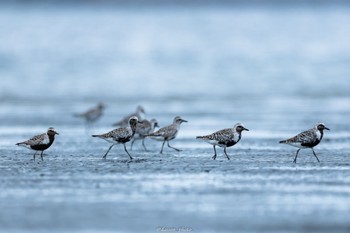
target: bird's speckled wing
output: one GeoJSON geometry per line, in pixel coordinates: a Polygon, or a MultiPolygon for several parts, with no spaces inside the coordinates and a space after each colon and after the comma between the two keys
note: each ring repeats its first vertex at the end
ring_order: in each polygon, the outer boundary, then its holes
{"type": "Polygon", "coordinates": [[[232,134],[232,129],[228,129],[223,129],[213,133],[209,135],[197,137],[206,140],[214,140],[220,142],[224,142],[233,140],[234,136],[233,132],[232,134]]]}
{"type": "Polygon", "coordinates": [[[169,138],[174,137],[177,133],[178,130],[177,129],[176,125],[173,124],[162,128],[155,132],[150,134],[150,136],[154,136],[158,137],[169,138]]]}
{"type": "Polygon", "coordinates": [[[118,128],[109,132],[104,135],[105,138],[112,138],[117,139],[122,138],[126,138],[131,136],[132,132],[126,128],[118,128]]]}
{"type": "Polygon", "coordinates": [[[317,136],[315,131],[312,129],[305,131],[289,139],[282,141],[282,143],[292,144],[293,143],[300,143],[302,144],[307,143],[311,143],[315,142],[316,139],[317,141],[317,136]]]}
{"type": "Polygon", "coordinates": [[[32,146],[35,145],[44,144],[48,142],[48,138],[46,133],[42,133],[44,134],[37,135],[26,141],[20,143],[20,144],[24,144],[32,146]]]}

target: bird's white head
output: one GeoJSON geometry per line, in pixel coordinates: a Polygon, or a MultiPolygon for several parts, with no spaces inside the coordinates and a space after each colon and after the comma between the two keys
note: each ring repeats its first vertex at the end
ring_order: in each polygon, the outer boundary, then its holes
{"type": "Polygon", "coordinates": [[[173,121],[174,124],[180,124],[184,122],[188,122],[188,121],[183,119],[179,116],[176,116],[173,121]]]}

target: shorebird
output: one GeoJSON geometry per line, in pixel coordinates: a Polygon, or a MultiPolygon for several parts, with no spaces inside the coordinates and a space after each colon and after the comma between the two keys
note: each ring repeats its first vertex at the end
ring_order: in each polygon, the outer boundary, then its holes
{"type": "Polygon", "coordinates": [[[181,151],[181,150],[170,146],[169,141],[175,139],[180,128],[181,123],[185,122],[189,122],[179,117],[181,116],[176,116],[174,119],[172,124],[165,127],[161,128],[157,131],[146,135],[157,140],[163,141],[162,147],[160,153],[162,154],[165,142],[167,142],[168,147],[173,149],[177,151],[181,151]]]}
{"type": "Polygon", "coordinates": [[[314,147],[320,143],[323,137],[324,130],[331,130],[322,123],[317,123],[313,128],[305,131],[289,139],[280,141],[279,143],[287,144],[299,148],[296,153],[296,155],[293,161],[295,163],[296,163],[298,154],[301,149],[305,149],[309,148],[312,149],[314,155],[318,162],[320,162],[313,148],[314,147]]]}
{"type": "Polygon", "coordinates": [[[226,148],[229,147],[233,146],[239,142],[241,138],[241,134],[243,130],[249,131],[249,129],[245,128],[242,123],[238,123],[233,126],[233,128],[228,128],[217,131],[209,135],[203,136],[198,136],[195,138],[200,139],[201,139],[212,145],[213,145],[214,150],[214,154],[212,158],[215,160],[217,156],[216,150],[215,146],[223,147],[224,149],[224,153],[227,159],[230,160],[230,159],[226,152],[226,148]]]}
{"type": "Polygon", "coordinates": [[[103,103],[99,103],[97,106],[91,109],[90,109],[83,113],[78,113],[73,115],[76,117],[84,118],[87,123],[90,124],[94,122],[99,119],[102,115],[105,107],[103,103]]]}
{"type": "Polygon", "coordinates": [[[92,137],[97,137],[103,139],[112,144],[104,155],[102,159],[106,159],[106,157],[109,152],[112,148],[114,146],[121,143],[124,145],[124,149],[125,151],[128,155],[131,161],[133,159],[132,157],[127,150],[125,144],[127,142],[129,142],[134,135],[135,133],[137,123],[139,122],[137,117],[136,116],[132,116],[129,120],[128,125],[127,127],[123,127],[115,129],[107,133],[99,135],[92,135],[92,137]]]}
{"type": "Polygon", "coordinates": [[[130,149],[132,150],[133,145],[136,140],[142,140],[142,144],[144,148],[145,151],[147,151],[147,149],[144,144],[144,140],[147,135],[153,132],[156,127],[158,127],[158,123],[156,119],[152,119],[149,121],[145,119],[146,120],[139,121],[141,122],[137,124],[135,134],[131,143],[130,149]]]}
{"type": "Polygon", "coordinates": [[[36,151],[33,156],[34,161],[35,160],[35,156],[38,151],[41,151],[40,157],[41,156],[42,161],[43,159],[43,151],[47,149],[53,144],[55,137],[56,133],[58,136],[58,134],[53,127],[51,127],[46,131],[48,132],[38,135],[37,135],[26,141],[16,143],[16,145],[21,146],[23,146],[29,149],[35,150],[36,151]]]}
{"type": "Polygon", "coordinates": [[[117,126],[124,127],[128,125],[128,120],[129,122],[130,117],[135,116],[140,120],[142,120],[144,116],[145,112],[144,108],[142,106],[138,106],[136,110],[137,111],[133,113],[126,116],[119,121],[113,124],[113,126],[117,126]]]}

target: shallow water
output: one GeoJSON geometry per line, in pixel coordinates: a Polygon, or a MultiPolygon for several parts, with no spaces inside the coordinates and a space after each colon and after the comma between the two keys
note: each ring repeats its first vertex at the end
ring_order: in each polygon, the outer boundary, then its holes
{"type": "Polygon", "coordinates": [[[350,159],[350,91],[350,45],[349,10],[346,6],[330,7],[237,7],[189,8],[183,7],[129,8],[49,7],[23,7],[10,5],[0,8],[0,34],[5,35],[0,44],[0,167],[0,232],[159,232],[163,231],[200,232],[349,232],[350,206],[350,159]],[[178,153],[166,147],[163,155],[158,154],[162,143],[146,139],[149,152],[143,152],[140,142],[136,142],[131,154],[135,159],[130,163],[121,145],[113,148],[105,161],[101,159],[109,145],[104,141],[90,137],[93,133],[103,133],[113,129],[110,125],[126,114],[133,111],[139,103],[145,107],[147,118],[157,118],[161,126],[171,123],[174,116],[179,115],[190,122],[183,124],[178,138],[170,144],[184,151],[178,153]],[[225,160],[221,147],[216,161],[212,161],[213,149],[209,144],[195,139],[196,135],[203,135],[232,126],[241,121],[250,131],[244,133],[240,143],[227,150],[232,160],[225,160]],[[332,130],[326,132],[323,141],[315,149],[321,162],[317,163],[311,150],[300,151],[297,164],[292,163],[296,149],[276,142],[310,128],[318,121],[324,122],[332,130]],[[53,146],[45,152],[44,161],[32,160],[32,152],[13,144],[45,131],[50,126],[54,126],[59,133],[53,146]],[[103,118],[90,128],[72,115],[95,105],[99,101],[103,101],[107,107],[103,118]]]}

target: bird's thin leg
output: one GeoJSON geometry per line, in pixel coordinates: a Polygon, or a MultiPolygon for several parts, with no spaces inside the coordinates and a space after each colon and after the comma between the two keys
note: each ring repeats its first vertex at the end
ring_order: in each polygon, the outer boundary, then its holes
{"type": "Polygon", "coordinates": [[[230,159],[226,152],[226,147],[224,147],[224,153],[228,160],[230,160],[230,159]]]}
{"type": "Polygon", "coordinates": [[[129,153],[126,148],[125,143],[123,143],[124,147],[124,149],[129,156],[130,160],[132,160],[133,159],[131,155],[129,153]]]}
{"type": "Polygon", "coordinates": [[[316,157],[317,161],[320,162],[320,161],[317,156],[313,149],[314,148],[311,148],[315,157],[316,157]]]}
{"type": "Polygon", "coordinates": [[[107,154],[108,154],[112,147],[116,145],[117,144],[112,144],[109,148],[105,154],[105,155],[101,158],[106,159],[107,154]]]}
{"type": "Polygon", "coordinates": [[[43,160],[43,150],[40,155],[41,157],[42,162],[43,160]]]}
{"type": "Polygon", "coordinates": [[[295,160],[294,158],[293,162],[296,163],[297,157],[300,150],[299,148],[296,153],[295,160]]]}
{"type": "Polygon", "coordinates": [[[180,150],[181,152],[181,150],[171,146],[170,145],[168,140],[167,143],[168,147],[173,149],[179,152],[180,150]]]}
{"type": "Polygon", "coordinates": [[[38,151],[35,151],[34,155],[33,156],[33,160],[35,160],[35,156],[38,151]]]}
{"type": "Polygon", "coordinates": [[[133,145],[136,139],[135,138],[131,141],[130,150],[132,150],[133,145]]]}
{"type": "Polygon", "coordinates": [[[165,139],[164,139],[160,153],[161,155],[163,152],[163,148],[166,141],[165,139]]]}
{"type": "Polygon", "coordinates": [[[144,143],[145,138],[142,138],[142,144],[144,148],[145,151],[148,151],[144,143]]]}
{"type": "Polygon", "coordinates": [[[215,160],[217,155],[215,145],[213,145],[214,150],[214,154],[212,158],[214,159],[212,160],[215,160]]]}

